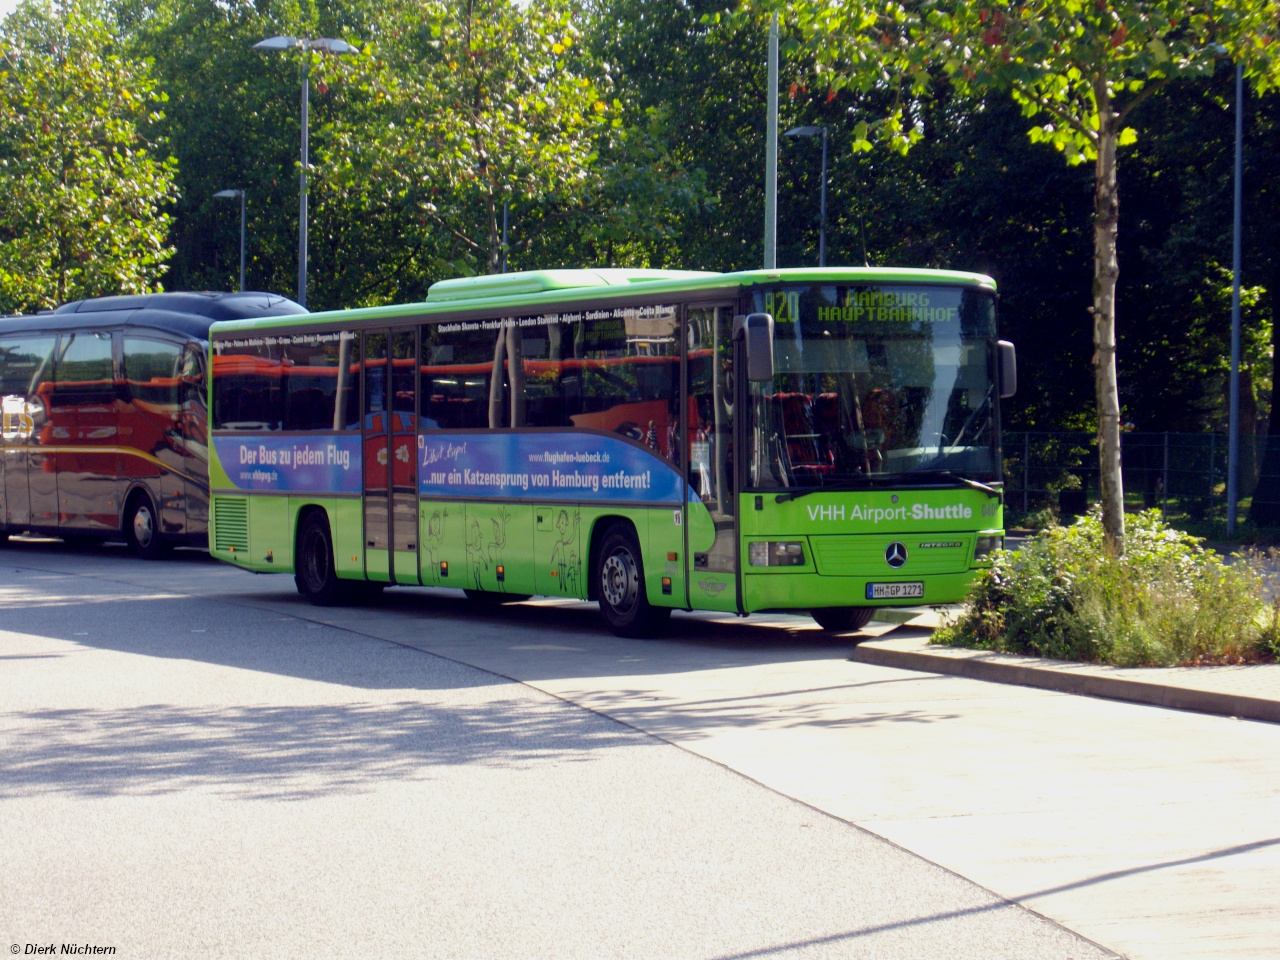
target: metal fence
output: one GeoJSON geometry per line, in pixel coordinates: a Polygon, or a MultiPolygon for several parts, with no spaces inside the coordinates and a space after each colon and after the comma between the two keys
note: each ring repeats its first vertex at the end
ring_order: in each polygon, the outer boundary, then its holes
{"type": "MultiPolygon", "coordinates": [[[[1127,509],[1159,508],[1170,522],[1212,523],[1226,520],[1227,434],[1203,434],[1124,432],[1121,439],[1122,470],[1127,509]]],[[[1026,515],[1050,508],[1064,519],[1077,515],[1100,497],[1096,436],[1088,433],[1006,432],[1004,436],[1006,503],[1011,513],[1026,515]]],[[[1260,496],[1273,489],[1273,484],[1258,485],[1269,442],[1280,452],[1280,437],[1250,436],[1241,437],[1239,461],[1240,512],[1243,520],[1257,490],[1260,496]]]]}

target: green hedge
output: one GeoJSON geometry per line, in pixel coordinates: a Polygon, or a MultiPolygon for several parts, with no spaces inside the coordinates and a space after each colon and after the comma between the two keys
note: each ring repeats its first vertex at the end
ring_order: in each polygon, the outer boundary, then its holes
{"type": "Polygon", "coordinates": [[[1247,557],[1228,564],[1193,537],[1164,525],[1157,510],[1128,516],[1124,554],[1116,558],[1106,551],[1100,517],[1096,510],[1067,527],[1051,527],[1029,539],[1021,550],[994,554],[991,566],[975,583],[963,614],[935,634],[934,643],[1122,666],[1170,666],[1197,663],[1234,663],[1276,659],[1280,629],[1280,605],[1269,596],[1264,579],[1247,557]]]}

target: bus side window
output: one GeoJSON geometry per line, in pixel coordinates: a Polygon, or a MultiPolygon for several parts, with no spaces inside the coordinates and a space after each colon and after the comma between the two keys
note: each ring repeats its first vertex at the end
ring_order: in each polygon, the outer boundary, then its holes
{"type": "Polygon", "coordinates": [[[507,327],[504,321],[500,328],[495,324],[486,329],[455,330],[442,331],[441,325],[430,324],[422,326],[420,367],[421,373],[419,403],[422,429],[485,429],[510,425],[510,392],[507,351],[507,327]],[[497,384],[492,381],[495,364],[499,371],[497,384]]]}
{"type": "Polygon", "coordinates": [[[338,419],[335,415],[341,369],[342,351],[338,337],[319,339],[300,336],[284,346],[281,378],[284,395],[284,429],[291,431],[332,431],[338,419]]]}
{"type": "Polygon", "coordinates": [[[681,462],[677,406],[679,394],[679,359],[678,318],[673,308],[652,308],[651,315],[625,309],[612,311],[609,317],[588,319],[576,324],[561,324],[561,341],[573,344],[573,361],[566,361],[561,383],[565,426],[602,430],[622,435],[677,463],[681,462]]]}
{"type": "Polygon", "coordinates": [[[279,348],[261,344],[249,344],[242,341],[214,341],[211,373],[215,429],[252,430],[280,430],[283,423],[283,408],[282,361],[279,348]]]}

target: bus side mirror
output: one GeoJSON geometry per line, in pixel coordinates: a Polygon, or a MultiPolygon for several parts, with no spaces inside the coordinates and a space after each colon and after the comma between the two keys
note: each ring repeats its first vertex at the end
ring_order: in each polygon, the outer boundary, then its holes
{"type": "Polygon", "coordinates": [[[754,313],[749,315],[735,317],[734,330],[734,339],[744,338],[747,360],[747,377],[750,382],[767,382],[774,378],[774,321],[772,315],[765,313],[754,313]]]}
{"type": "Polygon", "coordinates": [[[1017,367],[1015,345],[1011,342],[1002,340],[997,342],[999,365],[999,379],[1000,395],[1002,399],[1013,397],[1017,391],[1017,367]]]}

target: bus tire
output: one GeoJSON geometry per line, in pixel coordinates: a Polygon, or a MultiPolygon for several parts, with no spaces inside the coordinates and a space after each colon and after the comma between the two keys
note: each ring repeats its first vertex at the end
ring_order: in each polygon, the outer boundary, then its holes
{"type": "Polygon", "coordinates": [[[468,600],[478,604],[497,605],[528,601],[532,596],[528,594],[505,593],[494,591],[471,589],[464,589],[464,593],[468,600]]]}
{"type": "Polygon", "coordinates": [[[875,607],[833,607],[814,609],[810,611],[812,617],[826,632],[849,632],[858,630],[870,622],[875,611],[875,607]]]}
{"type": "Polygon", "coordinates": [[[595,571],[597,595],[600,609],[610,628],[616,635],[631,638],[651,637],[658,633],[669,619],[671,609],[652,606],[647,599],[641,553],[637,538],[629,525],[618,523],[609,528],[603,537],[595,571]]]}
{"type": "Polygon", "coordinates": [[[353,592],[336,574],[329,523],[325,514],[318,511],[309,514],[304,521],[298,534],[295,564],[295,582],[298,592],[313,604],[320,606],[333,606],[343,603],[353,592]]]}
{"type": "Polygon", "coordinates": [[[133,495],[125,512],[124,533],[126,541],[131,552],[140,559],[151,560],[160,559],[169,552],[169,544],[162,538],[159,528],[159,517],[153,502],[146,492],[138,492],[133,495]]]}

